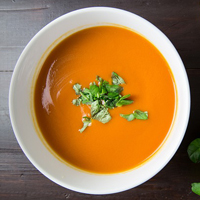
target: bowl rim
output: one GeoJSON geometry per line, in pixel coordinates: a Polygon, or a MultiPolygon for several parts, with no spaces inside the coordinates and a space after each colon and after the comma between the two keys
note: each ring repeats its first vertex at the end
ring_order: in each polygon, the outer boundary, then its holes
{"type": "Polygon", "coordinates": [[[186,98],[187,105],[185,108],[186,116],[185,121],[182,126],[184,126],[182,128],[183,132],[182,137],[176,145],[173,152],[169,156],[157,170],[157,172],[153,174],[143,181],[141,181],[138,185],[134,186],[135,187],[139,185],[145,182],[157,174],[171,159],[177,150],[183,140],[188,123],[189,119],[191,103],[191,99],[190,92],[189,83],[186,71],[182,61],[178,53],[173,45],[167,37],[155,26],[151,23],[145,19],[131,12],[123,10],[118,8],[106,7],[90,7],[88,8],[84,8],[73,11],[70,12],[61,16],[49,23],[40,30],[30,41],[26,46],[22,52],[17,62],[13,72],[10,84],[9,91],[9,113],[12,126],[15,136],[18,142],[18,143],[26,156],[35,167],[43,174],[48,178],[59,185],[66,187],[74,191],[91,194],[108,194],[115,193],[127,190],[132,188],[134,187],[133,186],[129,187],[122,188],[121,190],[113,188],[112,190],[105,191],[103,192],[87,190],[84,190],[80,188],[73,187],[69,185],[65,184],[65,186],[58,180],[50,174],[49,174],[45,171],[46,170],[41,168],[39,164],[35,162],[34,158],[30,155],[28,150],[25,148],[23,143],[20,138],[20,134],[17,129],[17,124],[15,123],[13,98],[13,86],[17,80],[15,74],[19,73],[20,69],[20,64],[21,62],[24,58],[25,53],[32,45],[35,41],[40,35],[42,33],[55,24],[59,23],[59,21],[66,17],[70,17],[74,15],[79,15],[80,13],[94,11],[106,11],[108,12],[113,11],[118,13],[127,14],[134,16],[140,19],[151,26],[157,31],[164,36],[164,37],[168,42],[174,50],[174,52],[179,60],[180,64],[181,63],[183,75],[186,82],[187,87],[185,92],[187,93],[187,100],[186,98]]]}

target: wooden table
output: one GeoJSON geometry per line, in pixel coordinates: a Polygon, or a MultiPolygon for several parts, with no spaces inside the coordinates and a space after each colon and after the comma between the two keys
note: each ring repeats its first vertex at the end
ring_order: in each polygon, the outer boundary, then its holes
{"type": "Polygon", "coordinates": [[[200,135],[200,119],[199,115],[200,111],[200,10],[200,4],[199,0],[101,0],[34,0],[30,1],[22,0],[0,0],[0,200],[31,199],[46,199],[50,200],[61,199],[98,199],[123,199],[146,200],[193,200],[200,199],[200,197],[191,192],[191,182],[200,182],[200,164],[193,164],[189,159],[187,155],[187,147],[189,143],[200,135]],[[11,125],[9,117],[8,100],[9,85],[12,73],[16,62],[20,54],[30,39],[43,27],[51,21],[64,14],[77,9],[91,6],[104,6],[115,7],[127,10],[139,15],[147,19],[163,31],[176,47],[185,65],[189,79],[192,99],[191,115],[189,124],[183,142],[175,155],[165,168],[150,180],[143,184],[133,189],[116,194],[102,196],[98,195],[90,195],[77,193],[61,187],[52,182],[42,175],[29,161],[24,155],[15,138],[11,125]]]}

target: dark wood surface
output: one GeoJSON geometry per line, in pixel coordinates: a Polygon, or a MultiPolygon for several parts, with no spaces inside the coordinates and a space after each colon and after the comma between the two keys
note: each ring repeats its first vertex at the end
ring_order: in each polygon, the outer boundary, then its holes
{"type": "Polygon", "coordinates": [[[61,199],[78,199],[82,200],[87,199],[107,199],[162,200],[195,200],[200,199],[200,197],[191,192],[191,182],[200,182],[200,164],[193,164],[189,159],[186,152],[188,144],[194,139],[200,136],[200,59],[200,0],[32,0],[28,1],[24,0],[0,0],[0,200],[46,199],[50,200],[61,199]],[[186,68],[190,84],[192,101],[190,121],[183,141],[176,154],[164,169],[151,179],[145,183],[137,187],[127,191],[116,194],[108,195],[90,195],[77,193],[61,187],[50,181],[39,172],[35,168],[24,155],[17,142],[13,133],[9,117],[8,102],[8,95],[11,76],[16,62],[20,54],[30,39],[43,27],[51,21],[64,14],[77,9],[92,6],[104,6],[115,7],[127,10],[139,15],[156,25],[159,29],[165,33],[175,46],[181,56],[186,68]]]}

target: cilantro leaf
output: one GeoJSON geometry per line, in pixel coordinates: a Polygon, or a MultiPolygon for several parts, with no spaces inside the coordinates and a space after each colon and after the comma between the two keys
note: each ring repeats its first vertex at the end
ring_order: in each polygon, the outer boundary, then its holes
{"type": "Polygon", "coordinates": [[[143,112],[139,110],[135,110],[133,114],[135,115],[133,116],[137,119],[146,120],[148,119],[148,112],[147,111],[143,112]]]}
{"type": "Polygon", "coordinates": [[[82,92],[81,85],[77,83],[73,85],[73,89],[75,90],[76,95],[80,95],[81,90],[82,92]]]}
{"type": "Polygon", "coordinates": [[[109,113],[107,108],[103,108],[92,118],[95,119],[105,124],[106,123],[110,121],[111,119],[110,113],[109,113]]]}
{"type": "Polygon", "coordinates": [[[88,126],[91,122],[91,119],[88,117],[83,117],[83,126],[79,131],[82,133],[88,126]]]}
{"type": "Polygon", "coordinates": [[[111,79],[112,77],[112,82],[114,85],[125,84],[125,82],[117,73],[113,72],[112,71],[111,79]]]}
{"type": "Polygon", "coordinates": [[[120,114],[120,116],[126,119],[128,120],[126,121],[131,121],[135,119],[135,117],[133,113],[129,114],[120,114]]]}
{"type": "Polygon", "coordinates": [[[191,190],[192,188],[192,190],[195,194],[200,195],[200,183],[193,183],[191,184],[192,186],[191,190]]]}

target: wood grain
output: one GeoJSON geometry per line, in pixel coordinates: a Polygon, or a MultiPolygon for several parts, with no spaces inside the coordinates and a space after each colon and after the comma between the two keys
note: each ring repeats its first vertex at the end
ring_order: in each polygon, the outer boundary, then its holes
{"type": "Polygon", "coordinates": [[[187,145],[194,139],[200,136],[200,125],[199,121],[200,105],[200,92],[199,88],[200,82],[200,19],[199,15],[200,11],[200,4],[199,0],[128,0],[125,1],[121,0],[75,0],[36,0],[32,1],[20,0],[1,0],[0,3],[0,101],[0,199],[5,200],[46,199],[50,200],[59,199],[75,199],[73,200],[102,199],[117,200],[121,199],[148,200],[193,200],[200,199],[198,196],[191,192],[190,185],[193,182],[200,182],[200,165],[191,163],[187,155],[187,145]],[[61,187],[52,182],[42,175],[30,162],[23,153],[16,140],[10,123],[8,105],[8,94],[10,81],[13,69],[18,58],[25,46],[34,35],[44,26],[54,19],[73,10],[90,6],[106,6],[115,7],[127,10],[146,18],[164,32],[174,44],[180,54],[187,69],[190,84],[192,100],[191,115],[188,127],[182,143],[176,154],[163,170],[147,182],[137,187],[127,191],[116,194],[108,195],[89,195],[77,193],[61,187]]]}

